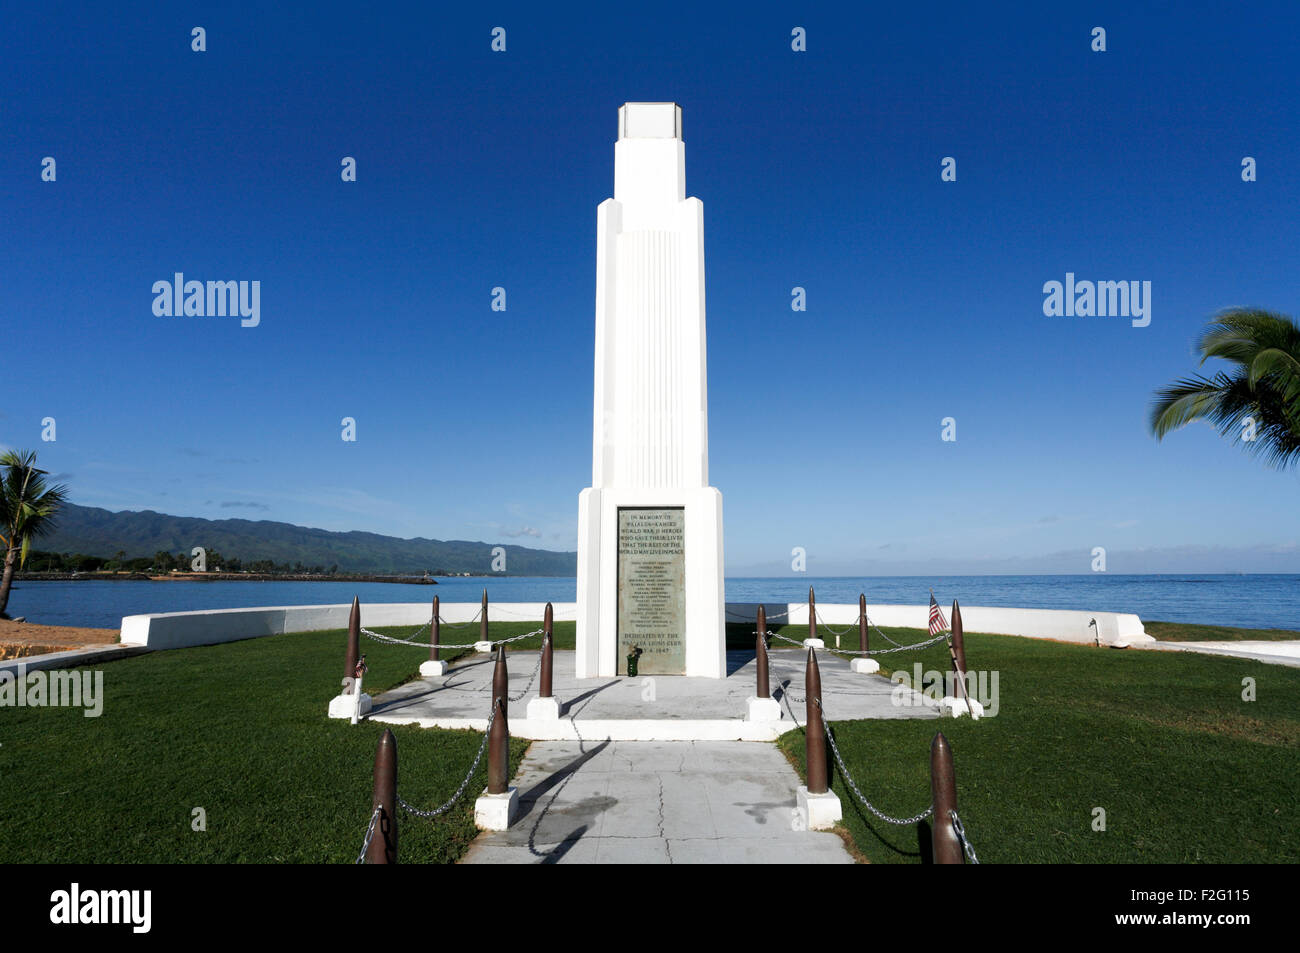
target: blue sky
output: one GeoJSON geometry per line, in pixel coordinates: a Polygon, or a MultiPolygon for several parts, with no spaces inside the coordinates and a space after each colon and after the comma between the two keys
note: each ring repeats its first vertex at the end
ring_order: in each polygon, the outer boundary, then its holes
{"type": "Polygon", "coordinates": [[[1300,570],[1300,474],[1273,471],[1199,424],[1156,443],[1144,423],[1153,390],[1196,369],[1192,344],[1216,310],[1246,304],[1297,314],[1300,9],[1293,4],[916,6],[753,6],[714,12],[690,4],[574,9],[496,4],[448,9],[318,5],[307,12],[247,5],[50,5],[12,10],[0,46],[0,281],[7,388],[0,406],[0,444],[35,448],[81,504],[574,549],[578,491],[590,482],[596,204],[611,194],[617,106],[628,100],[673,100],[682,104],[688,191],[705,203],[712,484],[723,490],[728,573],[784,573],[800,545],[812,574],[1003,570],[1089,571],[1092,547],[1106,547],[1111,571],[1300,570]],[[1119,317],[1044,317],[1042,284],[1070,272],[1080,279],[1151,281],[1152,323],[1142,329],[1119,317]],[[187,278],[261,281],[261,320],[154,316],[152,285],[180,270],[187,278]],[[1258,159],[1258,182],[1241,182],[1242,156],[1258,159]],[[341,157],[357,158],[358,181],[340,181],[341,157]],[[940,182],[942,157],[957,158],[957,182],[940,182]],[[808,311],[790,310],[791,287],[807,288],[808,311]],[[190,51],[191,27],[207,29],[207,52],[190,51]],[[808,52],[790,50],[792,27],[806,27],[808,52]],[[57,159],[57,182],[40,181],[42,157],[57,159]],[[40,442],[42,417],[57,419],[57,441],[40,442]],[[1092,27],[1107,29],[1107,52],[1090,50],[1092,27]],[[340,440],[342,417],[357,419],[357,442],[340,440]],[[492,287],[507,288],[507,311],[490,310],[492,287]],[[489,49],[494,26],[506,28],[506,52],[489,49]],[[957,419],[957,441],[939,439],[946,416],[957,419]]]}

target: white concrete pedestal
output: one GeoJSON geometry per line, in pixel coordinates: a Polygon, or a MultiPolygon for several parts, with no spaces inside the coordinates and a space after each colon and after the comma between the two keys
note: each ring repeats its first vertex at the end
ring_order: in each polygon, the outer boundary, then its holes
{"type": "Polygon", "coordinates": [[[797,812],[805,830],[821,830],[831,828],[842,819],[842,810],[840,800],[834,792],[828,789],[825,793],[817,794],[810,793],[806,786],[800,785],[797,792],[797,812]]]}
{"type": "Polygon", "coordinates": [[[507,793],[492,795],[485,790],[475,802],[475,824],[481,830],[506,831],[517,816],[519,804],[517,787],[508,787],[507,793]]]}
{"type": "Polygon", "coordinates": [[[751,722],[772,722],[781,720],[782,714],[779,703],[773,698],[767,698],[749,697],[747,701],[745,720],[751,722]]]}
{"type": "Polygon", "coordinates": [[[973,698],[969,700],[969,708],[966,699],[946,696],[940,702],[940,710],[941,714],[949,715],[955,718],[969,713],[973,720],[977,720],[983,716],[984,710],[982,704],[973,698]]]}
{"type": "Polygon", "coordinates": [[[355,711],[360,716],[364,716],[370,712],[372,707],[372,699],[368,694],[362,693],[360,697],[360,709],[356,708],[356,697],[352,695],[339,695],[330,700],[328,711],[328,716],[332,718],[351,719],[355,711]]]}
{"type": "Polygon", "coordinates": [[[483,653],[489,653],[493,652],[495,647],[493,642],[489,641],[479,641],[474,644],[474,652],[483,653]]]}
{"type": "Polygon", "coordinates": [[[880,666],[876,659],[861,657],[852,659],[850,665],[852,671],[859,674],[873,674],[879,672],[880,666]]]}
{"type": "Polygon", "coordinates": [[[427,660],[422,662],[419,668],[420,675],[426,677],[436,677],[445,675],[448,670],[448,662],[427,660]]]}
{"type": "Polygon", "coordinates": [[[559,719],[560,713],[560,705],[558,699],[551,697],[546,698],[534,697],[527,703],[526,718],[532,720],[554,721],[559,719]]]}
{"type": "Polygon", "coordinates": [[[805,648],[809,648],[821,650],[825,648],[825,644],[823,640],[819,638],[809,638],[804,640],[802,644],[805,648]]]}

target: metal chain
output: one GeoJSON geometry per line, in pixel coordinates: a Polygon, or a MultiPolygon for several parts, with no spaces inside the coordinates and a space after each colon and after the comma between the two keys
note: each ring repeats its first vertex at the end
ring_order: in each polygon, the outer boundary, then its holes
{"type": "Polygon", "coordinates": [[[834,635],[840,637],[852,631],[856,625],[856,623],[850,625],[842,630],[837,631],[828,624],[821,615],[819,611],[814,611],[814,617],[818,622],[821,625],[834,635]]]}
{"type": "MultiPolygon", "coordinates": [[[[853,793],[862,804],[878,818],[888,823],[900,826],[905,826],[915,824],[931,816],[933,812],[933,805],[928,806],[922,813],[906,819],[895,818],[880,811],[865,798],[845,764],[826,721],[823,716],[823,728],[839,769],[853,793]]],[[[820,710],[822,706],[820,700],[814,702],[820,710]]]]}
{"type": "Polygon", "coordinates": [[[440,624],[449,628],[462,628],[473,624],[479,619],[482,614],[482,608],[480,607],[479,611],[469,620],[465,622],[452,624],[448,622],[439,614],[439,620],[440,624]]]}
{"type": "Polygon", "coordinates": [[[412,806],[402,798],[400,794],[396,794],[396,799],[402,808],[412,815],[423,818],[432,818],[446,812],[460,799],[477,769],[489,741],[492,726],[497,712],[497,708],[494,703],[484,734],[483,739],[469,771],[456,791],[449,800],[437,808],[427,811],[422,811],[412,806]]]}
{"type": "MultiPolygon", "coordinates": [[[[398,639],[361,627],[360,631],[368,637],[383,643],[404,645],[429,649],[430,643],[398,639]]],[[[506,644],[536,635],[545,631],[541,628],[513,637],[496,640],[490,640],[490,644],[495,645],[506,644]]],[[[461,644],[455,643],[446,643],[439,641],[437,648],[442,649],[472,648],[479,644],[478,642],[461,644]]],[[[423,631],[422,629],[416,635],[423,631]]]]}
{"type": "Polygon", "coordinates": [[[507,701],[512,702],[520,701],[527,694],[538,674],[547,645],[547,640],[544,639],[541,649],[539,650],[537,660],[533,672],[524,688],[518,694],[509,696],[507,701]]]}
{"type": "MultiPolygon", "coordinates": [[[[904,645],[899,645],[895,648],[870,650],[866,651],[839,649],[827,649],[841,655],[882,655],[907,650],[917,650],[926,648],[947,638],[947,634],[941,634],[923,642],[904,645]]],[[[792,639],[770,631],[765,634],[793,645],[802,647],[804,642],[792,639]]]]}
{"type": "Polygon", "coordinates": [[[367,851],[374,835],[381,812],[381,807],[376,806],[374,809],[366,832],[361,850],[355,862],[358,865],[364,864],[367,851]]]}
{"type": "Polygon", "coordinates": [[[378,641],[393,644],[400,644],[409,645],[427,648],[430,644],[426,642],[416,642],[410,641],[423,633],[429,627],[431,623],[427,623],[409,637],[409,639],[400,639],[375,632],[364,627],[360,627],[360,632],[368,637],[378,641]]]}
{"type": "Polygon", "coordinates": [[[964,827],[955,809],[949,811],[951,821],[955,832],[969,860],[974,864],[980,863],[972,846],[966,835],[964,827]]]}

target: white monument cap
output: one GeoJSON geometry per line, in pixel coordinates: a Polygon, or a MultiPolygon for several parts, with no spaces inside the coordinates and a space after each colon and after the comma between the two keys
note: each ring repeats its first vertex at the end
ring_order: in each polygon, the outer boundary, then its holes
{"type": "Polygon", "coordinates": [[[649,138],[654,139],[681,139],[681,107],[675,103],[667,102],[658,103],[640,102],[635,103],[629,102],[619,108],[619,139],[649,138]]]}

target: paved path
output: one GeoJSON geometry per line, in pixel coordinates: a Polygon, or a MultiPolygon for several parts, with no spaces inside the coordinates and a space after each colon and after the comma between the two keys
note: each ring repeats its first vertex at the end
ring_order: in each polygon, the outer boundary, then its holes
{"type": "Polygon", "coordinates": [[[1161,642],[1136,646],[1143,649],[1165,651],[1179,651],[1231,656],[1256,661],[1300,668],[1300,640],[1262,641],[1242,640],[1236,641],[1161,642]]]}
{"type": "MultiPolygon", "coordinates": [[[[553,693],[561,701],[560,719],[547,722],[526,719],[528,701],[537,694],[537,684],[527,686],[537,660],[537,652],[507,652],[510,694],[522,696],[507,707],[512,736],[549,740],[729,740],[770,741],[804,721],[803,683],[806,652],[799,650],[771,652],[772,695],[781,702],[782,718],[780,722],[745,722],[746,700],[756,693],[754,651],[727,652],[728,676],[723,679],[653,676],[576,679],[574,651],[555,651],[553,693]],[[780,686],[787,679],[791,697],[786,698],[780,686]]],[[[370,720],[389,723],[413,723],[428,727],[485,729],[487,721],[493,665],[491,656],[479,655],[454,665],[445,676],[412,681],[376,697],[370,720]]],[[[892,697],[894,685],[883,676],[854,674],[846,660],[819,652],[824,699],[829,720],[936,718],[934,707],[897,705],[892,697]]]]}
{"type": "Polygon", "coordinates": [[[520,791],[520,815],[509,831],[480,833],[462,863],[853,863],[838,834],[792,830],[797,775],[774,744],[738,742],[534,741],[513,783],[520,791]]]}

